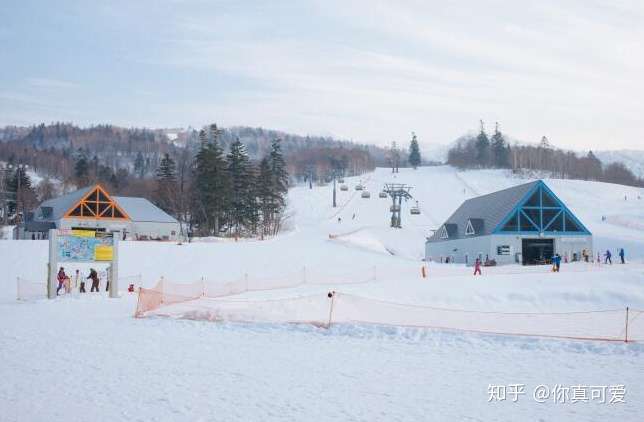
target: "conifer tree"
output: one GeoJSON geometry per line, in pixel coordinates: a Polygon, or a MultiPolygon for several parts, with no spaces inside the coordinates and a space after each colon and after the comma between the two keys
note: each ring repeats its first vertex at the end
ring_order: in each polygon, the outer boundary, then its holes
{"type": "Polygon", "coordinates": [[[476,139],[475,145],[476,151],[476,160],[478,165],[482,167],[487,167],[490,162],[490,142],[486,133],[485,133],[483,120],[481,120],[481,127],[480,132],[476,139]]]}
{"type": "Polygon", "coordinates": [[[418,141],[416,135],[413,131],[412,133],[412,138],[410,144],[410,151],[408,160],[411,166],[415,169],[421,164],[421,158],[418,141]]]}
{"type": "Polygon", "coordinates": [[[89,164],[85,154],[81,152],[77,158],[74,167],[74,174],[76,182],[79,187],[86,186],[89,182],[89,164]]]}
{"type": "Polygon", "coordinates": [[[145,174],[145,161],[141,152],[139,151],[135,159],[134,164],[134,173],[138,175],[139,178],[143,178],[145,174]]]}
{"type": "Polygon", "coordinates": [[[272,188],[275,198],[280,206],[285,205],[285,196],[288,191],[288,174],[285,162],[281,148],[281,139],[277,138],[272,141],[271,146],[271,150],[269,156],[269,160],[272,177],[272,188]]]}
{"type": "Polygon", "coordinates": [[[218,141],[218,132],[215,124],[210,127],[210,142],[205,130],[200,131],[200,148],[195,159],[194,174],[193,203],[195,208],[198,212],[198,216],[193,216],[193,222],[205,226],[205,231],[209,234],[219,235],[220,224],[227,209],[229,194],[229,181],[226,161],[218,141]]]}
{"type": "Polygon", "coordinates": [[[491,140],[491,149],[493,154],[493,158],[494,166],[498,168],[508,168],[510,165],[510,153],[508,145],[507,145],[504,137],[499,130],[499,126],[497,122],[495,132],[491,140]]]}
{"type": "Polygon", "coordinates": [[[170,213],[175,215],[176,202],[177,184],[176,165],[173,159],[166,153],[160,162],[159,168],[157,169],[156,174],[157,189],[156,191],[157,201],[161,208],[170,213]]]}
{"type": "Polygon", "coordinates": [[[242,228],[248,222],[253,206],[250,202],[250,194],[251,188],[250,179],[251,175],[249,159],[245,146],[238,138],[230,146],[230,151],[227,157],[227,170],[231,188],[229,218],[230,228],[233,229],[235,234],[239,234],[242,228]]]}

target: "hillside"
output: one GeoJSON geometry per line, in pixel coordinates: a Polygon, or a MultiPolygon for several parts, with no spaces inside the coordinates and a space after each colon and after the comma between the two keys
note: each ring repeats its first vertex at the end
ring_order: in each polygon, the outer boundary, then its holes
{"type": "MultiPolygon", "coordinates": [[[[460,323],[473,324],[483,317],[494,322],[526,320],[531,330],[555,329],[582,333],[623,325],[625,306],[643,316],[644,218],[640,189],[603,183],[556,180],[546,181],[594,233],[598,248],[627,248],[628,265],[564,264],[561,273],[552,273],[549,266],[522,267],[515,265],[484,269],[483,276],[473,278],[469,267],[430,263],[427,278],[419,276],[424,240],[464,199],[527,181],[493,170],[460,172],[448,166],[401,170],[397,176],[382,168],[361,177],[345,178],[350,191],[340,191],[338,208],[331,207],[331,186],[297,186],[289,192],[289,231],[267,241],[207,241],[181,245],[161,242],[122,242],[119,251],[121,282],[151,287],[162,277],[182,287],[201,280],[221,286],[236,282],[268,290],[170,305],[142,319],[133,318],[138,296],[122,291],[121,299],[108,299],[103,292],[16,303],[16,276],[38,281],[46,274],[47,241],[0,241],[0,263],[4,275],[0,298],[0,344],[6,353],[0,372],[7,388],[0,392],[0,406],[7,409],[8,420],[35,420],[46,411],[52,421],[75,420],[75,416],[91,414],[99,403],[76,399],[79,391],[99,391],[113,400],[100,401],[101,420],[138,419],[225,420],[307,420],[314,412],[316,420],[424,420],[440,411],[440,419],[498,419],[499,412],[511,412],[512,419],[532,419],[536,413],[548,421],[574,419],[593,420],[638,420],[644,391],[640,384],[642,345],[637,343],[585,341],[480,333],[431,327],[435,311],[465,316],[460,323]],[[626,404],[616,405],[591,403],[542,405],[531,398],[533,388],[542,385],[627,385],[626,404]],[[388,228],[388,199],[377,198],[383,183],[392,181],[409,183],[423,213],[412,217],[405,203],[402,229],[388,228]],[[316,303],[322,303],[322,318],[328,318],[328,291],[337,291],[336,313],[352,319],[326,329],[309,324],[284,323],[296,317],[294,304],[303,303],[302,314],[314,312],[316,303]],[[526,395],[517,402],[487,402],[489,384],[525,384],[526,395]],[[42,394],[54,394],[67,405],[51,407],[46,402],[27,400],[35,385],[42,394]],[[386,324],[387,318],[400,322],[404,316],[422,318],[421,325],[386,324]],[[231,322],[218,310],[208,313],[214,302],[232,309],[231,322]],[[365,200],[352,188],[362,182],[373,195],[365,200]],[[550,326],[535,318],[548,311],[550,326]],[[521,356],[508,366],[506,356],[521,356]],[[171,383],[166,382],[167,373],[176,375],[171,383]],[[602,317],[617,314],[618,321],[602,317]]],[[[104,278],[105,264],[66,264],[67,272],[95,266],[104,278]]],[[[634,316],[630,335],[642,336],[644,325],[634,316]]]]}

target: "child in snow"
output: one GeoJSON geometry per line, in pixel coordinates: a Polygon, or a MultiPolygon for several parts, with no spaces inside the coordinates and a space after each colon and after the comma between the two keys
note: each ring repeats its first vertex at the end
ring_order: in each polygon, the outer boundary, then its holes
{"type": "Polygon", "coordinates": [[[85,287],[85,283],[84,279],[80,276],[79,270],[77,268],[75,278],[76,279],[76,283],[80,282],[80,288],[79,292],[82,293],[86,293],[85,287]]]}
{"type": "Polygon", "coordinates": [[[57,295],[59,295],[59,291],[65,286],[65,283],[68,279],[67,275],[66,275],[63,267],[60,267],[59,271],[57,275],[58,285],[56,292],[57,295]]]}
{"type": "Polygon", "coordinates": [[[482,275],[481,270],[481,259],[477,257],[476,261],[475,262],[474,276],[478,274],[478,275],[482,275]]]}
{"type": "Polygon", "coordinates": [[[92,280],[92,284],[90,292],[95,292],[93,291],[99,292],[99,282],[98,273],[92,268],[90,268],[90,273],[87,279],[91,279],[92,280]]]}

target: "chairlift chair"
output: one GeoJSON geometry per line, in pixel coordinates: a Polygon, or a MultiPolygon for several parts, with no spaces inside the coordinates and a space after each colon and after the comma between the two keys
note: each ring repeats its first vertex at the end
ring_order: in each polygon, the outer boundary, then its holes
{"type": "Polygon", "coordinates": [[[370,192],[368,191],[363,191],[361,195],[362,198],[370,198],[370,192]]]}

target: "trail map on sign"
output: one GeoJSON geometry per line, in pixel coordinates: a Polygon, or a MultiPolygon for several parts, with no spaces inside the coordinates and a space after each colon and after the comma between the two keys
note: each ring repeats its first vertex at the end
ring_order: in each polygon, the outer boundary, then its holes
{"type": "Polygon", "coordinates": [[[64,235],[57,238],[59,259],[60,262],[81,262],[104,261],[111,261],[113,254],[113,238],[109,236],[92,237],[86,236],[64,235]]]}

